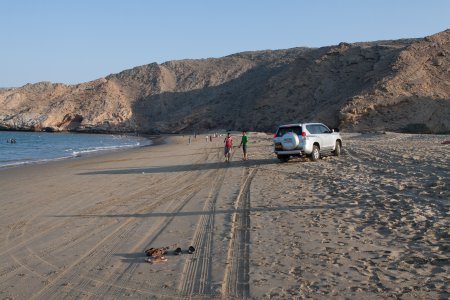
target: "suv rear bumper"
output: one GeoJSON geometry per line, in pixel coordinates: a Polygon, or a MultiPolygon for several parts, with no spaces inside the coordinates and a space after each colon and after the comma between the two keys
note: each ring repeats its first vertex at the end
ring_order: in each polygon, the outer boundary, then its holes
{"type": "Polygon", "coordinates": [[[274,150],[274,153],[278,155],[297,155],[301,156],[305,155],[305,152],[301,150],[292,150],[286,151],[274,150]]]}

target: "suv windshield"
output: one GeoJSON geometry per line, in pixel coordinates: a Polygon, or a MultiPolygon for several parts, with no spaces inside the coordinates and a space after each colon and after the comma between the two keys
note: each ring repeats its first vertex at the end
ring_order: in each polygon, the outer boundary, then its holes
{"type": "Polygon", "coordinates": [[[287,133],[292,132],[293,132],[300,136],[302,135],[302,127],[300,126],[290,126],[288,127],[280,127],[277,132],[276,136],[279,137],[280,137],[287,133]]]}

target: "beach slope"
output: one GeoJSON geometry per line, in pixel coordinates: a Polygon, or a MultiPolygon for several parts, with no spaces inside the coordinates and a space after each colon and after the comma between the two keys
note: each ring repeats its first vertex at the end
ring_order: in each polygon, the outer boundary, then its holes
{"type": "Polygon", "coordinates": [[[281,164],[272,153],[271,136],[253,132],[249,138],[250,161],[242,161],[240,149],[236,148],[231,164],[224,163],[221,137],[207,143],[204,137],[195,139],[188,146],[188,137],[172,137],[167,144],[91,157],[0,170],[0,299],[131,299],[154,298],[176,299],[315,298],[365,298],[436,299],[449,297],[449,190],[450,182],[449,145],[441,144],[446,136],[395,134],[344,134],[344,154],[340,157],[327,157],[316,162],[300,159],[281,164]],[[170,246],[165,262],[151,264],[145,261],[145,248],[170,246]],[[173,249],[182,248],[182,255],[173,255],[173,249]],[[189,245],[197,250],[193,253],[187,253],[189,245]]]}

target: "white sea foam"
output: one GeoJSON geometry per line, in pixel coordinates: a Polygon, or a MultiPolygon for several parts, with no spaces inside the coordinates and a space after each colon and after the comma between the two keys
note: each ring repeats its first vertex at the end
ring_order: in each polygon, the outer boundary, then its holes
{"type": "Polygon", "coordinates": [[[111,146],[103,147],[96,147],[84,149],[81,149],[77,151],[72,151],[72,155],[77,157],[82,155],[92,153],[106,151],[111,151],[129,148],[138,147],[140,146],[140,143],[136,143],[138,144],[130,145],[111,146]]]}

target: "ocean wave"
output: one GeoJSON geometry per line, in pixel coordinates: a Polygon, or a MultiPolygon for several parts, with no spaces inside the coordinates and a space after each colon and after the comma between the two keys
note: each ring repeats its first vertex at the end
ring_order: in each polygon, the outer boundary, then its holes
{"type": "Polygon", "coordinates": [[[63,157],[52,158],[44,159],[34,159],[15,161],[0,161],[0,168],[7,167],[21,166],[22,165],[35,164],[44,163],[54,161],[63,160],[71,158],[73,158],[73,156],[65,156],[63,157]]]}
{"type": "Polygon", "coordinates": [[[126,148],[130,148],[139,147],[140,145],[140,143],[135,143],[137,144],[127,145],[122,145],[108,146],[96,147],[81,149],[74,151],[72,151],[72,155],[76,157],[86,154],[104,151],[109,151],[118,150],[126,148]]]}

